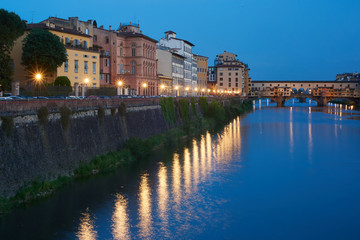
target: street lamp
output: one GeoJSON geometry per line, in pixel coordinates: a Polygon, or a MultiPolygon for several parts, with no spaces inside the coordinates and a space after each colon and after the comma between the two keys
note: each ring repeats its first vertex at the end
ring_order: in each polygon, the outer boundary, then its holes
{"type": "Polygon", "coordinates": [[[174,95],[179,96],[178,89],[179,91],[179,86],[175,85],[177,86],[175,86],[176,94],[174,95]]]}
{"type": "Polygon", "coordinates": [[[143,95],[145,96],[145,92],[148,85],[146,84],[148,83],[143,83],[142,86],[144,88],[143,92],[144,90],[143,94],[144,93],[143,95]]]}
{"type": "Polygon", "coordinates": [[[89,83],[89,79],[87,78],[85,78],[84,83],[82,86],[82,96],[84,99],[87,88],[87,84],[89,83]]]}
{"type": "Polygon", "coordinates": [[[117,95],[121,95],[122,94],[122,90],[123,82],[119,80],[117,83],[117,95]]]}

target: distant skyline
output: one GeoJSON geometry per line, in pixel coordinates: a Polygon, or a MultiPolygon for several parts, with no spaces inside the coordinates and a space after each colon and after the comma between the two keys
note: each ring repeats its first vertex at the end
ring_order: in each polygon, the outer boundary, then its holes
{"type": "Polygon", "coordinates": [[[82,0],[74,1],[64,0],[60,2],[37,0],[29,1],[17,0],[3,2],[0,7],[18,14],[22,19],[36,23],[52,16],[63,18],[78,16],[81,21],[93,20],[97,21],[98,26],[103,25],[107,30],[110,24],[115,30],[121,22],[132,22],[139,23],[143,34],[158,40],[164,36],[164,31],[171,30],[177,33],[177,37],[187,40],[195,44],[194,53],[209,57],[208,65],[212,66],[215,56],[226,51],[237,54],[239,59],[248,64],[251,70],[249,75],[255,80],[335,80],[337,74],[345,72],[360,72],[360,20],[359,16],[360,0],[257,0],[247,1],[237,0],[207,1],[203,0],[189,1],[152,1],[144,0],[122,1],[106,1],[82,0]]]}

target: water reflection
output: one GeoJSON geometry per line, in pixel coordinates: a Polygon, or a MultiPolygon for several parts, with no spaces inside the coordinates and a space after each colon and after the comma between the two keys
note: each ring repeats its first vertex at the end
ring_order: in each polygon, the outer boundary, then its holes
{"type": "Polygon", "coordinates": [[[126,198],[122,195],[121,194],[117,194],[116,196],[116,200],[112,219],[113,233],[113,238],[116,239],[131,239],[130,236],[130,228],[129,219],[128,215],[127,208],[128,203],[126,198]]]}
{"type": "Polygon", "coordinates": [[[169,237],[168,222],[168,214],[169,196],[168,185],[167,174],[167,170],[166,165],[165,167],[163,163],[160,163],[160,166],[158,174],[159,181],[158,186],[158,204],[159,218],[161,222],[161,229],[164,235],[168,237],[169,237]]]}
{"type": "Polygon", "coordinates": [[[139,192],[138,196],[139,198],[139,233],[140,237],[148,239],[151,237],[152,229],[152,222],[151,201],[151,193],[150,188],[148,182],[148,174],[145,174],[141,176],[141,180],[139,192]]]}
{"type": "Polygon", "coordinates": [[[91,216],[89,212],[89,209],[87,209],[86,212],[85,212],[81,214],[80,223],[77,234],[76,235],[78,239],[83,240],[93,240],[97,239],[97,232],[94,228],[94,220],[91,216]]]}

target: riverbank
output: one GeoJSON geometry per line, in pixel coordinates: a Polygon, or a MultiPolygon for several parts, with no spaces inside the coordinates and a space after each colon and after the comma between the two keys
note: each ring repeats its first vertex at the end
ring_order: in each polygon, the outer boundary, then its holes
{"type": "Polygon", "coordinates": [[[177,101],[171,98],[163,98],[160,103],[162,114],[168,128],[168,130],[163,133],[144,138],[132,137],[127,140],[121,150],[117,151],[111,151],[106,154],[100,155],[89,162],[85,162],[79,165],[75,170],[62,175],[53,180],[36,180],[28,183],[17,191],[13,197],[2,197],[0,201],[0,212],[4,214],[8,212],[13,208],[29,203],[36,199],[47,197],[74,179],[88,177],[92,175],[103,174],[113,171],[127,164],[134,164],[137,160],[146,158],[155,151],[164,147],[175,146],[189,137],[194,137],[205,131],[215,131],[223,126],[233,118],[251,110],[252,106],[251,102],[233,99],[225,103],[214,100],[208,102],[207,98],[200,98],[197,105],[192,97],[190,100],[184,99],[177,101]],[[181,123],[178,125],[179,119],[181,123]]]}

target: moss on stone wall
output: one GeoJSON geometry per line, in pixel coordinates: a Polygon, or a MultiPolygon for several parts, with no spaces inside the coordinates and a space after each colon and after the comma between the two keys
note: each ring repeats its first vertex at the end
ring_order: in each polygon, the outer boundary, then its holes
{"type": "Polygon", "coordinates": [[[8,137],[12,136],[14,125],[14,121],[12,117],[1,117],[2,124],[1,126],[2,130],[5,134],[8,137]]]}
{"type": "Polygon", "coordinates": [[[64,106],[60,108],[60,112],[61,118],[60,117],[61,123],[61,124],[64,130],[67,130],[68,129],[70,125],[72,112],[68,107],[64,106]]]}
{"type": "Polygon", "coordinates": [[[37,115],[40,123],[44,126],[48,123],[49,113],[49,111],[47,107],[42,107],[38,110],[38,114],[37,115]]]}
{"type": "Polygon", "coordinates": [[[161,98],[160,101],[161,108],[163,116],[168,126],[169,126],[176,123],[176,117],[175,110],[174,99],[171,97],[167,97],[169,98],[161,98]]]}

